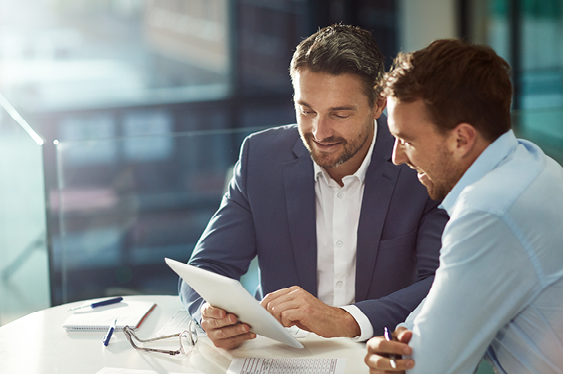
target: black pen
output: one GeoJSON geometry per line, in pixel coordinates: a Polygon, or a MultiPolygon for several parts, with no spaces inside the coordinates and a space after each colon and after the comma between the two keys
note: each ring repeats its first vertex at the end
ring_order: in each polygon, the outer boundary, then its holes
{"type": "MultiPolygon", "coordinates": [[[[390,359],[390,363],[392,368],[395,369],[397,368],[396,364],[396,360],[401,360],[403,356],[396,354],[387,354],[388,358],[390,359]]],[[[384,327],[384,338],[388,341],[398,341],[398,339],[391,333],[387,327],[384,327]]]]}

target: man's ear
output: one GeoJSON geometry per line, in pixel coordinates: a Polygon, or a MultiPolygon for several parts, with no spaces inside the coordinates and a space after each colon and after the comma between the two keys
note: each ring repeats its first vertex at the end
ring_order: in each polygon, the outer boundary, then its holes
{"type": "Polygon", "coordinates": [[[478,142],[479,138],[479,134],[477,130],[471,125],[467,123],[459,123],[455,128],[451,130],[450,135],[450,146],[455,155],[459,158],[463,158],[473,153],[478,142]]]}
{"type": "Polygon", "coordinates": [[[387,98],[383,96],[378,96],[380,97],[377,97],[374,104],[373,113],[373,117],[374,119],[378,119],[381,115],[386,106],[387,100],[387,98]]]}

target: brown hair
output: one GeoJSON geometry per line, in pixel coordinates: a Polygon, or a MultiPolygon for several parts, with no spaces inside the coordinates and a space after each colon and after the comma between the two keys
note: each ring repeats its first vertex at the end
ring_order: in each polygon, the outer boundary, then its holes
{"type": "Polygon", "coordinates": [[[383,95],[394,97],[401,101],[410,102],[420,99],[424,100],[431,121],[435,123],[440,130],[445,131],[452,129],[460,123],[468,123],[477,129],[486,140],[492,142],[511,128],[510,109],[512,93],[512,87],[510,79],[510,68],[507,62],[495,53],[490,47],[475,45],[456,39],[436,40],[425,48],[412,53],[400,53],[394,61],[392,69],[382,80],[383,95]]]}
{"type": "Polygon", "coordinates": [[[303,69],[335,75],[339,75],[348,73],[356,75],[363,81],[364,91],[372,108],[381,90],[379,82],[384,72],[384,57],[377,44],[372,38],[371,33],[358,27],[348,25],[336,24],[322,29],[301,42],[297,47],[293,55],[290,65],[290,74],[293,81],[296,73],[303,69]]]}

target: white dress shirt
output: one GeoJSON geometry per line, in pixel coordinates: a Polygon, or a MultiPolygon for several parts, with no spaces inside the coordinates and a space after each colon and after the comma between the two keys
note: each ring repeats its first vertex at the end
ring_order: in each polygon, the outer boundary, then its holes
{"type": "Polygon", "coordinates": [[[317,252],[317,272],[318,298],[326,304],[340,307],[348,312],[356,319],[361,329],[361,334],[356,340],[368,340],[373,334],[373,328],[367,316],[354,305],[355,295],[357,234],[363,194],[365,183],[365,174],[370,163],[377,131],[377,122],[374,120],[374,136],[368,152],[359,169],[353,174],[344,177],[342,187],[330,177],[326,170],[314,163],[315,177],[317,252]]]}

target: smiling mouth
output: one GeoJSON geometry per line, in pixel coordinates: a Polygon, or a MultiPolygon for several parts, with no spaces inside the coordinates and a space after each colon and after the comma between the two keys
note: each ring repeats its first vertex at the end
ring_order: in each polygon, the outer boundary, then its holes
{"type": "Polygon", "coordinates": [[[419,179],[423,178],[425,176],[427,177],[426,173],[422,170],[415,166],[409,163],[407,163],[407,166],[412,169],[416,171],[419,179]]]}
{"type": "Polygon", "coordinates": [[[330,136],[325,138],[320,141],[315,139],[314,135],[310,132],[301,135],[308,148],[310,152],[330,153],[337,152],[340,148],[340,146],[346,146],[347,142],[344,138],[335,136],[330,136]]]}
{"type": "Polygon", "coordinates": [[[417,177],[420,183],[428,188],[434,184],[427,174],[421,171],[418,171],[417,177]]]}
{"type": "Polygon", "coordinates": [[[310,140],[318,147],[321,149],[329,149],[336,146],[346,143],[343,138],[341,139],[333,137],[326,138],[322,141],[318,141],[312,136],[310,136],[310,140]]]}
{"type": "Polygon", "coordinates": [[[407,162],[406,165],[410,168],[416,171],[420,174],[421,173],[422,173],[424,172],[415,166],[407,162]]]}
{"type": "Polygon", "coordinates": [[[341,144],[342,143],[336,142],[319,142],[313,139],[313,141],[317,146],[322,147],[329,147],[341,144]]]}

